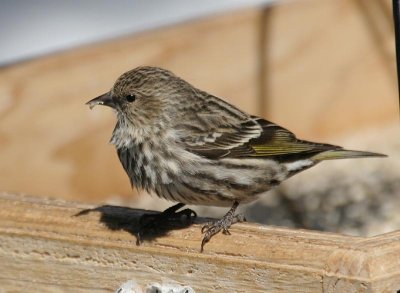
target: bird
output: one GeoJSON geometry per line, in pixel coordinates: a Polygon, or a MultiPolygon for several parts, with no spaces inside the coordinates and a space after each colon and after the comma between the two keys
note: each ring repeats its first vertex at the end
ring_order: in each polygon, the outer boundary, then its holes
{"type": "Polygon", "coordinates": [[[178,212],[184,205],[195,205],[231,207],[222,218],[204,225],[201,231],[204,234],[199,251],[203,252],[204,246],[212,237],[220,232],[228,234],[232,224],[246,220],[242,214],[235,214],[238,205],[255,201],[285,180],[326,160],[371,157],[386,157],[378,153],[345,149],[339,146],[298,139],[292,132],[274,123],[257,116],[248,114],[222,99],[197,88],[168,70],[162,68],[149,66],[141,66],[124,73],[116,80],[111,90],[87,102],[91,109],[97,105],[104,105],[112,108],[116,114],[117,120],[110,141],[116,148],[119,159],[130,180],[131,185],[177,204],[164,211],[158,219],[163,221],[167,218],[184,214],[188,217],[197,215],[189,209],[178,212]]]}

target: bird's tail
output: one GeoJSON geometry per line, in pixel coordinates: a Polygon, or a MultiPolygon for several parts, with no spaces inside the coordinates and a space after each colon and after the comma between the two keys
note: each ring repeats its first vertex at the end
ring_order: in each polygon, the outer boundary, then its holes
{"type": "Polygon", "coordinates": [[[341,149],[338,149],[334,150],[330,150],[319,153],[312,157],[313,160],[318,161],[327,160],[342,159],[353,158],[374,157],[387,157],[387,155],[377,153],[362,151],[349,150],[341,149]]]}

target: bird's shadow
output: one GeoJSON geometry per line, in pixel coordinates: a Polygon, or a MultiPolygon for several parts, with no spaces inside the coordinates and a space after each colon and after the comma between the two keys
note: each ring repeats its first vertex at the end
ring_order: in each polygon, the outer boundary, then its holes
{"type": "Polygon", "coordinates": [[[104,205],[90,209],[84,209],[73,216],[79,217],[94,212],[98,212],[101,214],[100,218],[100,222],[104,224],[108,229],[115,231],[120,231],[120,230],[128,232],[136,237],[136,245],[140,245],[144,241],[152,241],[159,237],[167,235],[169,231],[183,229],[188,227],[195,223],[207,223],[206,219],[199,219],[193,211],[194,215],[182,213],[181,216],[175,218],[167,219],[162,218],[153,222],[152,219],[156,218],[162,214],[161,212],[150,211],[125,207],[108,205],[104,205]]]}

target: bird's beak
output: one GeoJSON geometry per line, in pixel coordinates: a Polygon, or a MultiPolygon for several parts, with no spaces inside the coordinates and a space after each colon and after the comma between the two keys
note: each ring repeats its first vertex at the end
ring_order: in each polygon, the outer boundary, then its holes
{"type": "Polygon", "coordinates": [[[89,105],[90,109],[91,109],[97,105],[101,105],[108,106],[114,108],[115,108],[115,104],[109,92],[106,93],[89,101],[85,104],[89,105]]]}

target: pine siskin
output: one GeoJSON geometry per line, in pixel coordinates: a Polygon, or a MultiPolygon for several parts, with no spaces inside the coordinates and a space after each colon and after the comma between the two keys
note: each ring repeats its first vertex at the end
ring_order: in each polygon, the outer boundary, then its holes
{"type": "MultiPolygon", "coordinates": [[[[121,162],[130,179],[132,185],[156,194],[160,197],[180,203],[168,209],[161,214],[169,217],[186,204],[218,206],[232,206],[227,214],[219,220],[204,226],[202,230],[205,234],[201,244],[201,251],[211,237],[221,231],[229,233],[228,229],[234,223],[244,220],[243,216],[234,214],[239,203],[248,203],[256,200],[263,194],[286,179],[325,160],[349,158],[372,157],[383,157],[384,155],[370,152],[347,150],[335,145],[316,143],[297,139],[293,133],[273,123],[258,117],[249,115],[230,104],[193,86],[167,70],[155,67],[139,67],[125,73],[119,77],[110,91],[86,103],[92,108],[96,105],[105,105],[113,108],[117,115],[117,122],[110,142],[115,145],[121,162]]],[[[190,216],[189,210],[184,210],[185,214],[190,216]]]]}

